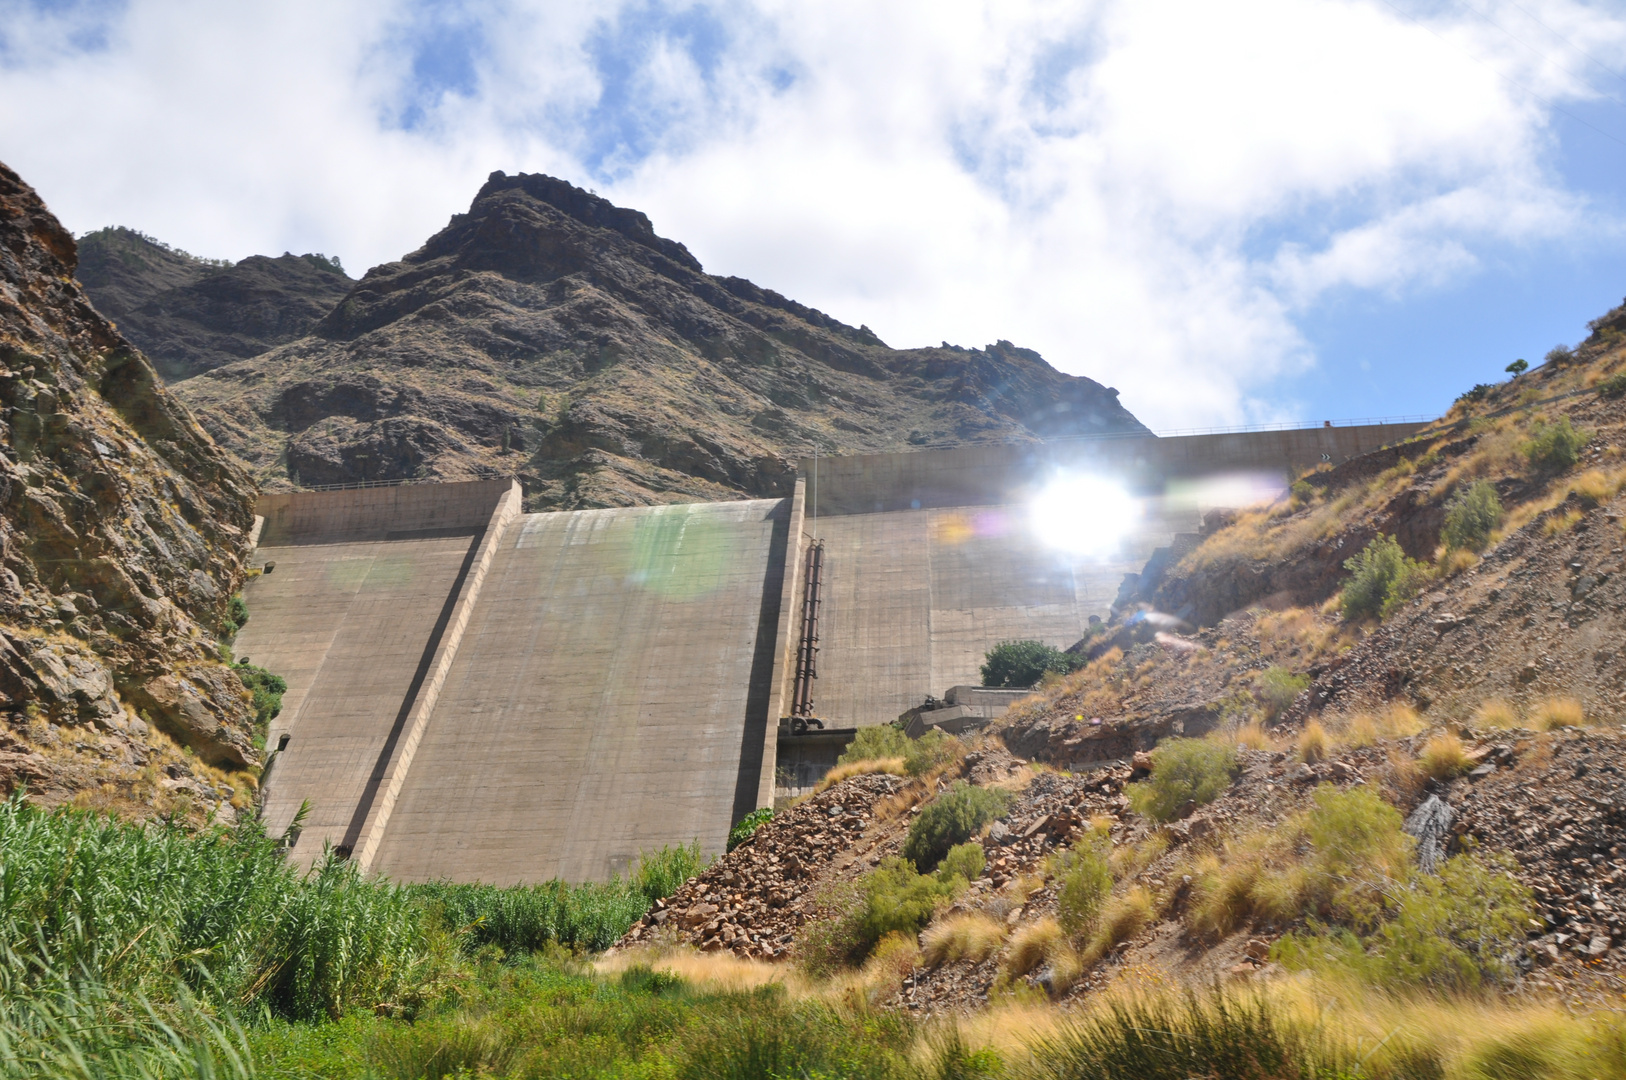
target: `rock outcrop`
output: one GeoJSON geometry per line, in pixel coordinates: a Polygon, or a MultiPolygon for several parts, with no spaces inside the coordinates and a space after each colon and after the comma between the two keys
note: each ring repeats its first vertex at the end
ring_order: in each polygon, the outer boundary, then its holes
{"type": "MultiPolygon", "coordinates": [[[[103,748],[110,755],[144,759],[142,713],[207,762],[235,768],[255,762],[250,701],[239,681],[215,656],[215,630],[242,578],[255,489],[240,465],[213,443],[184,407],[162,386],[150,364],[91,304],[74,279],[76,251],[73,239],[17,174],[0,164],[0,503],[0,707],[21,737],[45,746],[62,744],[67,727],[119,737],[131,745],[103,748]]],[[[45,759],[9,737],[0,752],[6,788],[48,769],[45,759]]]]}
{"type": "Polygon", "coordinates": [[[167,381],[179,380],[260,353],[303,336],[336,305],[354,283],[335,260],[319,255],[253,256],[233,265],[199,258],[164,245],[128,228],[107,228],[80,238],[77,278],[99,311],[113,320],[119,331],[143,352],[167,381]]]}
{"type": "Polygon", "coordinates": [[[817,448],[826,454],[885,451],[927,446],[1144,429],[1118,402],[1115,390],[1055,371],[1037,354],[1002,341],[984,348],[891,349],[865,327],[854,328],[742,279],[710,276],[681,244],[657,236],[647,217],[548,176],[497,173],[483,187],[469,209],[405,259],[371,269],[307,337],[182,382],[176,387],[218,440],[246,458],[267,488],[369,480],[520,476],[531,508],[569,508],[782,494],[794,479],[793,457],[817,448]]]}

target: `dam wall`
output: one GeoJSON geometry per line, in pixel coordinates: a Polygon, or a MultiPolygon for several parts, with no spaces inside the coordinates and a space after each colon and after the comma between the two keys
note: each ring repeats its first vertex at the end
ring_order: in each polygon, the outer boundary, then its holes
{"type": "Polygon", "coordinates": [[[1422,423],[1379,424],[1165,437],[1136,436],[971,446],[918,452],[799,459],[799,474],[809,478],[809,514],[818,516],[918,509],[1020,504],[1033,496],[1046,480],[1060,472],[1090,472],[1115,476],[1143,494],[1162,494],[1172,482],[1231,474],[1267,474],[1278,479],[1326,463],[1339,463],[1415,433],[1422,423]]]}
{"type": "Polygon", "coordinates": [[[306,866],[331,843],[371,870],[399,880],[480,880],[500,883],[600,879],[625,871],[641,851],[698,840],[716,855],[733,821],[772,797],[772,713],[778,709],[774,673],[793,498],[520,515],[518,485],[504,481],[268,496],[258,510],[266,519],[254,565],[275,568],[250,580],[243,593],[252,615],[235,642],[238,653],[288,679],[283,711],[271,724],[270,746],[288,737],[266,776],[266,824],[280,833],[307,807],[292,856],[306,866]]]}
{"type": "MultiPolygon", "coordinates": [[[[1216,476],[1263,476],[1265,491],[1280,491],[1291,471],[1346,458],[1412,433],[1413,424],[1175,438],[1140,438],[991,446],[806,461],[790,498],[523,514],[514,480],[266,494],[257,509],[262,521],[236,654],[283,676],[290,685],[268,741],[278,749],[264,776],[267,827],[275,834],[302,820],[290,854],[307,866],[330,844],[369,871],[401,880],[601,880],[630,869],[641,852],[698,840],[706,854],[721,852],[729,827],[751,809],[773,804],[784,761],[787,788],[806,787],[839,751],[844,731],[885,722],[952,686],[978,683],[984,654],[1002,639],[1037,639],[1065,648],[1108,612],[1125,574],[1140,572],[1153,552],[1198,529],[1202,511],[1230,495],[1206,485],[1216,476]],[[1135,495],[1113,543],[1088,557],[1051,546],[1035,530],[1030,504],[1058,474],[1105,475],[1135,495]],[[805,591],[804,558],[814,540],[824,545],[814,710],[827,729],[798,737],[780,726],[792,697],[805,591]]],[[[1083,522],[1099,521],[1106,508],[1070,505],[1083,522]]]]}
{"type": "Polygon", "coordinates": [[[592,879],[627,870],[640,852],[699,839],[708,854],[717,854],[733,822],[758,806],[789,517],[788,499],[526,514],[504,536],[489,579],[378,854],[375,868],[399,880],[478,879],[504,884],[553,878],[592,879]]]}
{"type": "Polygon", "coordinates": [[[1154,505],[1109,556],[1085,558],[1048,547],[1033,534],[1023,506],[942,508],[822,516],[808,527],[825,545],[825,584],[820,622],[819,672],[814,695],[817,713],[829,727],[860,727],[891,722],[930,694],[942,694],[950,686],[981,683],[981,665],[990,647],[1003,640],[1037,639],[1064,649],[1084,637],[1091,616],[1106,617],[1125,574],[1140,572],[1155,548],[1169,544],[1177,532],[1195,532],[1200,522],[1196,510],[1154,505]]]}

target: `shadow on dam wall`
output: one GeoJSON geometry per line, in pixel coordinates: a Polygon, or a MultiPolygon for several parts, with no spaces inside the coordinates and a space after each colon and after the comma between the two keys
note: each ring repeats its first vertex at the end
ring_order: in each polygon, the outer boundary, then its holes
{"type": "Polygon", "coordinates": [[[982,655],[998,640],[1035,637],[1063,647],[1082,636],[1091,615],[1106,615],[1124,574],[1139,571],[1155,548],[1196,527],[1202,499],[1170,497],[1181,481],[1234,471],[1273,474],[1366,451],[1416,428],[1395,425],[1236,435],[997,446],[806,461],[791,498],[525,514],[513,480],[263,495],[255,577],[244,587],[251,617],[237,638],[237,653],[284,676],[290,685],[269,743],[284,743],[265,776],[267,827],[280,832],[309,804],[292,856],[306,865],[331,843],[369,870],[403,880],[481,880],[499,883],[600,879],[629,868],[639,852],[698,839],[709,854],[719,852],[733,820],[773,800],[780,725],[792,693],[805,545],[816,535],[826,552],[815,710],[833,727],[884,724],[931,693],[978,680],[982,655]],[[1113,556],[1069,557],[1034,538],[1023,505],[1052,474],[1105,472],[1143,494],[1144,513],[1113,556]]]}

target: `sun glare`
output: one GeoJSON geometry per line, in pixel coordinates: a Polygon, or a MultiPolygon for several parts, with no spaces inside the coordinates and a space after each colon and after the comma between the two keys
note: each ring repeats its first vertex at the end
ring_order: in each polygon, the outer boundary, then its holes
{"type": "Polygon", "coordinates": [[[1138,501],[1116,484],[1099,476],[1071,475],[1054,479],[1034,498],[1030,511],[1033,530],[1043,543],[1076,555],[1102,557],[1115,553],[1123,538],[1138,524],[1141,514],[1138,501]]]}

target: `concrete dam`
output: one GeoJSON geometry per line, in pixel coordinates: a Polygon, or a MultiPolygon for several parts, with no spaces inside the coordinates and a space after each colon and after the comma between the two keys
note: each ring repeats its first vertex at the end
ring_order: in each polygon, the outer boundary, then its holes
{"type": "Polygon", "coordinates": [[[830,729],[882,724],[952,686],[978,683],[985,652],[1002,639],[1034,638],[1064,647],[1083,637],[1092,616],[1105,617],[1123,579],[1216,506],[1236,506],[1280,489],[1289,472],[1351,457],[1413,433],[1420,424],[1385,424],[1167,438],[1140,436],[803,460],[793,494],[786,498],[526,514],[514,480],[421,484],[262,495],[254,576],[243,590],[252,616],[237,637],[236,654],[285,677],[289,686],[268,742],[279,749],[265,777],[267,827],[280,832],[308,807],[292,855],[307,865],[330,843],[368,870],[399,880],[478,880],[496,883],[602,879],[629,868],[640,852],[698,839],[708,853],[719,852],[734,820],[813,779],[843,737],[793,734],[785,724],[800,685],[810,686],[814,712],[830,729]],[[797,681],[809,548],[819,547],[817,679],[797,681]],[[1118,503],[1066,484],[1078,477],[1111,485],[1118,503]],[[1098,533],[1111,541],[1091,547],[1066,541],[1098,533]],[[1046,499],[1064,511],[1047,529],[1046,499]]]}

